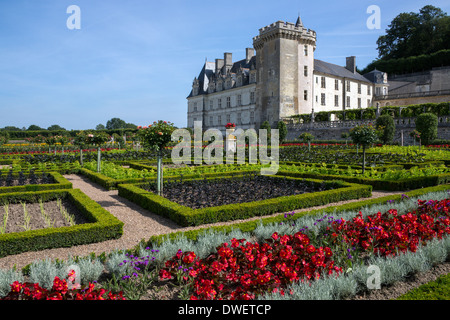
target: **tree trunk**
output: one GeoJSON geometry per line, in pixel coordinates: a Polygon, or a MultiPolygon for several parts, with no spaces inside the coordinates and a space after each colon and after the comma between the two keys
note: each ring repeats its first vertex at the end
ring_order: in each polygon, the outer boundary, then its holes
{"type": "Polygon", "coordinates": [[[100,147],[98,147],[97,162],[97,172],[100,173],[101,169],[101,151],[100,147]]]}
{"type": "Polygon", "coordinates": [[[363,157],[362,172],[364,176],[365,170],[365,161],[366,163],[365,158],[366,148],[364,144],[363,147],[363,157]]]}
{"type": "Polygon", "coordinates": [[[162,153],[159,151],[158,150],[157,157],[157,194],[161,196],[162,194],[162,153]]]}

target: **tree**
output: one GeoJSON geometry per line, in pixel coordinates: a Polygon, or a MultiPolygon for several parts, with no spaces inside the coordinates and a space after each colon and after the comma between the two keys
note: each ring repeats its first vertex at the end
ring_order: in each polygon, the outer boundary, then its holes
{"type": "Polygon", "coordinates": [[[286,137],[288,132],[287,127],[284,121],[280,120],[282,121],[278,121],[277,126],[278,131],[279,129],[279,133],[280,145],[284,141],[286,137]]]}
{"type": "Polygon", "coordinates": [[[421,113],[416,119],[416,129],[420,134],[421,143],[425,145],[430,143],[432,140],[437,138],[438,122],[438,118],[435,114],[431,113],[421,113]]]}
{"type": "Polygon", "coordinates": [[[371,125],[362,125],[354,127],[350,131],[350,136],[355,144],[360,144],[363,148],[363,160],[362,167],[363,175],[365,172],[365,160],[366,148],[377,141],[378,137],[375,128],[371,125]]]}
{"type": "Polygon", "coordinates": [[[95,132],[88,132],[86,136],[87,145],[88,144],[89,144],[97,146],[97,172],[101,172],[101,145],[108,141],[111,138],[105,132],[97,131],[95,132]]]}
{"type": "Polygon", "coordinates": [[[376,119],[376,129],[381,132],[380,133],[380,140],[385,144],[387,144],[392,143],[395,133],[395,125],[394,120],[391,115],[385,114],[380,116],[376,119]]]}
{"type": "Polygon", "coordinates": [[[98,124],[95,128],[95,130],[105,130],[106,129],[104,125],[102,124],[98,124]]]}
{"type": "Polygon", "coordinates": [[[154,121],[153,124],[144,127],[138,126],[138,133],[142,140],[144,148],[151,149],[157,151],[157,191],[158,195],[162,195],[162,187],[163,183],[162,172],[162,158],[163,154],[162,153],[164,149],[172,140],[171,136],[174,130],[176,129],[173,123],[161,120],[157,121],[154,121]]]}
{"type": "Polygon", "coordinates": [[[50,126],[46,129],[49,131],[56,131],[61,130],[65,130],[67,129],[63,128],[60,126],[56,124],[50,126]]]}
{"type": "Polygon", "coordinates": [[[113,118],[109,120],[108,120],[106,124],[106,129],[110,130],[121,129],[125,129],[127,125],[127,123],[123,120],[119,118],[113,118]]]}
{"type": "Polygon", "coordinates": [[[412,12],[408,13],[401,13],[394,18],[389,25],[385,35],[380,36],[377,41],[379,56],[382,59],[395,59],[424,54],[429,54],[444,49],[450,49],[450,42],[448,39],[450,24],[447,14],[440,9],[431,5],[426,5],[416,13],[412,12]]]}
{"type": "Polygon", "coordinates": [[[4,131],[20,131],[23,130],[19,128],[14,126],[6,126],[1,130],[4,131]]]}
{"type": "Polygon", "coordinates": [[[314,136],[312,134],[305,132],[299,136],[299,139],[303,141],[304,143],[308,143],[308,150],[310,151],[311,146],[311,142],[314,138],[314,136]]]}
{"type": "Polygon", "coordinates": [[[27,130],[27,131],[31,131],[46,130],[44,129],[43,129],[40,127],[36,125],[33,124],[29,126],[27,130]]]}

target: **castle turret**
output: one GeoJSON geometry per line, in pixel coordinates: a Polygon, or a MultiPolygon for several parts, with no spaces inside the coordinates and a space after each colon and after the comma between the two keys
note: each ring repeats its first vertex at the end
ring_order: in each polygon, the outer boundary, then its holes
{"type": "Polygon", "coordinates": [[[313,105],[313,83],[314,53],[316,46],[316,32],[304,27],[299,16],[297,22],[293,23],[278,21],[259,30],[259,35],[253,38],[253,45],[256,50],[257,82],[256,94],[258,99],[255,112],[256,128],[266,119],[273,127],[281,118],[298,114],[311,113],[313,105]]]}

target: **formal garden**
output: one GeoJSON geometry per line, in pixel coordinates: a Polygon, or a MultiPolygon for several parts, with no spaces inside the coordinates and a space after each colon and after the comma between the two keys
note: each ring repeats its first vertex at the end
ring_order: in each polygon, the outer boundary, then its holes
{"type": "MultiPolygon", "coordinates": [[[[261,144],[240,146],[245,149],[245,164],[227,163],[224,155],[219,163],[199,162],[194,147],[189,148],[188,163],[174,164],[171,155],[176,143],[170,140],[175,127],[170,122],[158,121],[146,127],[140,127],[119,144],[112,136],[100,131],[80,132],[75,136],[37,136],[27,141],[12,143],[5,138],[0,147],[0,266],[0,299],[9,300],[147,300],[151,299],[240,300],[323,300],[362,299],[374,292],[383,292],[399,283],[427,277],[421,275],[444,269],[435,282],[430,281],[422,293],[419,285],[406,294],[377,296],[381,299],[448,299],[448,259],[450,255],[450,169],[450,148],[446,144],[430,146],[422,141],[414,146],[396,146],[383,142],[386,126],[361,125],[351,130],[347,141],[332,143],[316,143],[307,135],[280,144],[278,170],[274,175],[260,174],[269,165],[260,160],[250,164],[249,157],[252,150],[260,151],[261,144]],[[128,210],[142,212],[140,219],[146,223],[142,237],[127,247],[115,247],[141,225],[122,221],[130,214],[128,210]],[[115,215],[114,203],[101,199],[91,192],[111,195],[125,214],[115,215]],[[152,227],[153,220],[163,221],[164,232],[152,227]],[[75,187],[79,180],[90,188],[75,187]],[[97,243],[96,252],[89,249],[97,243]]],[[[210,141],[202,141],[201,150],[207,150],[210,141]]],[[[274,156],[275,146],[269,144],[267,152],[274,156]]],[[[215,153],[221,147],[226,154],[225,145],[215,144],[215,153]]],[[[418,132],[418,140],[426,138],[426,132],[418,132]]]]}

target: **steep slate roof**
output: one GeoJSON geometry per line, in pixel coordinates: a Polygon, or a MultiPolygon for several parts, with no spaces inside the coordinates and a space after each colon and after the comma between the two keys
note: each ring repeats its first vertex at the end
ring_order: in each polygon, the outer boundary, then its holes
{"type": "Polygon", "coordinates": [[[367,78],[358,73],[354,73],[344,67],[330,63],[320,60],[314,59],[314,71],[335,76],[348,78],[364,82],[367,82],[372,83],[367,78]]]}
{"type": "MultiPolygon", "coordinates": [[[[199,80],[199,95],[207,93],[209,83],[211,79],[215,77],[215,62],[205,62],[205,63],[197,79],[199,80]]],[[[231,73],[237,73],[241,68],[246,69],[250,69],[253,63],[256,68],[256,58],[254,55],[247,64],[246,58],[239,61],[234,62],[230,70],[231,73]]],[[[192,89],[188,97],[192,97],[192,89]]]]}

